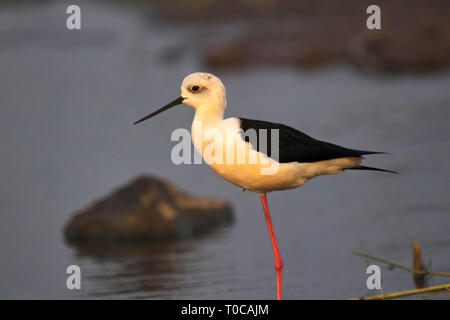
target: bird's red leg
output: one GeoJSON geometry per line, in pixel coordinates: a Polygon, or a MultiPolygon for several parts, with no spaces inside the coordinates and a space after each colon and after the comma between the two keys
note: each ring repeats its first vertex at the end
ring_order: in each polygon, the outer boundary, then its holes
{"type": "Polygon", "coordinates": [[[282,279],[283,263],[274,231],[271,218],[267,201],[266,194],[260,194],[262,202],[266,220],[267,225],[274,253],[275,263],[275,267],[277,275],[277,299],[280,300],[282,299],[282,279]]]}

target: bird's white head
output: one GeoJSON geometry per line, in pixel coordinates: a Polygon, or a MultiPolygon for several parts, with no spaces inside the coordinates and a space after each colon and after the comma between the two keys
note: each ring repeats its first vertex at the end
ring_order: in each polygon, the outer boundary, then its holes
{"type": "Polygon", "coordinates": [[[212,74],[199,72],[197,73],[193,73],[187,76],[183,81],[181,87],[181,95],[184,99],[182,103],[191,106],[198,110],[201,108],[220,108],[225,109],[226,105],[226,91],[224,86],[220,79],[212,74]]]}
{"type": "Polygon", "coordinates": [[[218,77],[208,73],[199,72],[197,73],[193,73],[184,78],[181,87],[181,96],[163,107],[135,122],[136,124],[152,117],[168,109],[180,104],[188,105],[196,109],[196,112],[204,114],[208,117],[222,118],[224,110],[226,107],[226,91],[224,85],[218,77]]]}

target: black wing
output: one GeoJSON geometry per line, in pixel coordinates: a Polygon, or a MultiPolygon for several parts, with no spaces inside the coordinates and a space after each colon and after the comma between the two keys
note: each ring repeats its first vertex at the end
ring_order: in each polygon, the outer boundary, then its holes
{"type": "Polygon", "coordinates": [[[304,163],[307,162],[314,162],[339,158],[346,157],[360,157],[367,154],[378,154],[384,152],[379,152],[359,150],[350,149],[326,142],[315,139],[297,130],[282,124],[250,119],[240,118],[241,122],[241,128],[244,132],[249,129],[255,129],[257,136],[257,146],[254,145],[254,141],[250,141],[249,137],[244,135],[245,142],[253,143],[252,147],[258,151],[263,152],[270,157],[272,156],[270,145],[271,138],[271,129],[279,129],[279,159],[275,159],[281,163],[296,162],[304,163]],[[267,138],[265,145],[267,150],[260,150],[259,129],[267,129],[267,138]]]}

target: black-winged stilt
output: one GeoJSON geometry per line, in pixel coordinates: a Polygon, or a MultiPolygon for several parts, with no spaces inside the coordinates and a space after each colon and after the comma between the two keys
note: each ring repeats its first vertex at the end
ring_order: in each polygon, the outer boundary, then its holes
{"type": "Polygon", "coordinates": [[[382,153],[378,152],[350,149],[315,139],[299,131],[282,124],[241,118],[222,118],[226,107],[226,90],[220,79],[209,73],[194,73],[187,76],[183,81],[181,87],[181,96],[165,106],[135,122],[137,124],[179,104],[184,104],[193,107],[196,111],[191,130],[193,143],[195,148],[214,171],[224,179],[244,189],[259,193],[261,198],[267,225],[274,253],[277,282],[277,298],[282,299],[282,279],[283,263],[275,235],[268,206],[266,195],[269,191],[292,189],[302,185],[312,178],[320,175],[335,174],[347,169],[370,170],[397,173],[387,170],[362,166],[363,155],[382,153]],[[263,133],[256,135],[256,139],[252,139],[252,134],[247,134],[253,130],[254,133],[263,133]]]}

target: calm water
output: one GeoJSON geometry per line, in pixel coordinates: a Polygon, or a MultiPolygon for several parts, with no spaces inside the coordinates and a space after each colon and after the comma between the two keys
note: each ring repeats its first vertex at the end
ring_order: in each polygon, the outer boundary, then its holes
{"type": "MultiPolygon", "coordinates": [[[[131,125],[134,120],[178,96],[181,79],[189,73],[201,69],[195,45],[201,44],[194,27],[178,29],[160,24],[152,17],[143,18],[130,11],[80,2],[83,12],[83,32],[70,32],[65,29],[65,2],[54,5],[42,5],[35,7],[5,7],[0,10],[0,61],[1,107],[0,128],[2,183],[0,187],[1,222],[0,227],[0,298],[114,298],[270,299],[275,296],[275,277],[272,252],[258,195],[241,190],[221,180],[205,165],[177,166],[170,162],[171,130],[182,127],[189,128],[194,111],[187,107],[171,110],[155,120],[138,127],[131,125]],[[198,239],[177,244],[76,248],[69,247],[63,242],[62,228],[75,211],[141,173],[157,174],[196,194],[224,198],[233,203],[237,223],[198,239]],[[65,289],[66,267],[75,263],[82,268],[82,290],[75,292],[65,289]]],[[[450,162],[450,72],[424,77],[402,76],[391,78],[363,75],[343,66],[308,74],[287,68],[272,69],[262,68],[218,73],[228,88],[228,115],[265,119],[286,123],[318,138],[351,147],[388,151],[396,154],[370,157],[367,164],[400,171],[401,175],[354,172],[315,179],[300,189],[268,195],[285,267],[285,297],[290,299],[309,298],[339,299],[372,294],[365,286],[367,261],[351,254],[350,250],[360,250],[410,266],[412,241],[420,242],[426,262],[432,261],[432,270],[450,271],[450,211],[449,188],[450,162]]],[[[414,285],[410,274],[382,267],[384,293],[412,289],[414,285]]],[[[448,280],[435,278],[429,284],[438,284],[448,280]]]]}

